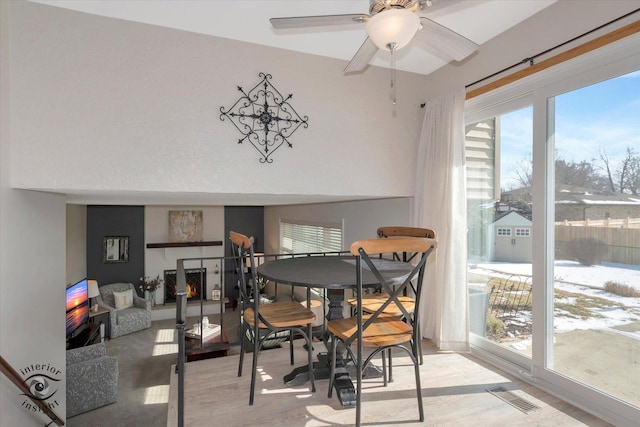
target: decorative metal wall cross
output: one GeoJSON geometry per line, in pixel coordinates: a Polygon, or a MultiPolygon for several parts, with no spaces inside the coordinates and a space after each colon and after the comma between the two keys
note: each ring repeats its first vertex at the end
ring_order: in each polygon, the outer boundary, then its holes
{"type": "Polygon", "coordinates": [[[223,122],[227,116],[243,136],[236,142],[240,144],[246,141],[250,142],[262,157],[258,160],[262,163],[272,163],[274,159],[270,158],[276,150],[285,143],[290,147],[294,147],[288,138],[300,127],[308,128],[308,116],[301,117],[290,104],[289,100],[294,96],[290,94],[285,98],[280,93],[269,81],[272,77],[270,74],[258,73],[262,80],[247,93],[240,87],[236,88],[243,94],[227,111],[224,107],[220,108],[221,113],[220,118],[223,122]]]}

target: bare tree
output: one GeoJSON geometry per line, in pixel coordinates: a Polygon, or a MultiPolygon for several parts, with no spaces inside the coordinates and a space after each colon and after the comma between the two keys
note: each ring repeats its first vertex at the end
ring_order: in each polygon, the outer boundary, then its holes
{"type": "Polygon", "coordinates": [[[515,177],[516,181],[520,184],[521,188],[532,188],[532,182],[533,163],[531,158],[521,160],[514,166],[515,177]]]}
{"type": "Polygon", "coordinates": [[[628,148],[627,153],[628,155],[627,172],[624,184],[626,189],[633,195],[636,196],[640,195],[640,156],[635,154],[632,149],[628,148]]]}
{"type": "MultiPolygon", "coordinates": [[[[560,158],[556,158],[555,163],[555,179],[556,185],[564,185],[580,187],[601,191],[607,191],[608,185],[603,182],[605,179],[598,171],[596,167],[593,163],[584,160],[579,162],[568,161],[560,158]]],[[[531,188],[533,166],[531,157],[517,162],[513,170],[515,174],[514,178],[522,188],[531,188]]]]}
{"type": "Polygon", "coordinates": [[[610,161],[606,152],[606,148],[600,147],[600,158],[603,163],[602,169],[604,170],[608,183],[609,191],[616,192],[616,188],[614,182],[611,168],[610,161]]]}
{"type": "Polygon", "coordinates": [[[556,159],[555,164],[555,179],[556,185],[568,185],[598,190],[602,190],[602,178],[598,173],[592,163],[585,161],[575,162],[571,162],[561,159],[556,159]]]}
{"type": "Polygon", "coordinates": [[[636,195],[640,192],[640,157],[635,153],[634,149],[628,146],[624,157],[617,162],[617,168],[609,158],[604,148],[600,146],[600,159],[602,163],[601,169],[606,172],[608,184],[612,192],[617,192],[621,194],[626,193],[630,193],[636,195]]]}
{"type": "Polygon", "coordinates": [[[618,169],[616,172],[616,177],[618,181],[618,188],[620,189],[620,193],[624,193],[626,189],[626,186],[628,178],[630,164],[634,156],[633,151],[630,147],[627,147],[626,154],[625,158],[622,160],[618,169]]]}
{"type": "MultiPolygon", "coordinates": [[[[625,157],[618,160],[610,159],[605,148],[600,146],[599,155],[600,159],[589,161],[583,160],[579,162],[569,161],[556,157],[555,164],[555,180],[556,186],[564,185],[580,187],[600,191],[609,191],[615,193],[630,193],[634,195],[640,195],[640,157],[633,148],[627,147],[625,157]]],[[[532,182],[533,163],[531,157],[518,161],[513,169],[515,181],[523,188],[531,188],[532,182]]]]}

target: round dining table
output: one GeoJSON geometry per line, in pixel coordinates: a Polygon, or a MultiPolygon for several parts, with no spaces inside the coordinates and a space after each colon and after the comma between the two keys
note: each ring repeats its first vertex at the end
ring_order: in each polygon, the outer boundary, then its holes
{"type": "MultiPolygon", "coordinates": [[[[326,316],[327,321],[343,317],[344,290],[357,289],[356,257],[349,255],[333,255],[314,254],[277,259],[265,262],[257,267],[257,274],[277,284],[324,289],[329,300],[329,309],[326,316]]],[[[343,360],[339,357],[336,366],[334,383],[337,395],[343,407],[355,406],[355,390],[343,360]]],[[[392,285],[403,283],[412,270],[412,265],[399,261],[383,259],[372,259],[373,263],[387,282],[392,285]]],[[[318,362],[314,363],[314,379],[325,379],[329,377],[330,368],[327,353],[318,353],[318,362]]],[[[285,384],[293,386],[301,384],[308,380],[308,368],[304,366],[295,369],[284,377],[285,384]]],[[[362,278],[363,288],[377,288],[381,283],[363,261],[362,266],[362,278]]],[[[365,369],[364,377],[378,377],[382,375],[380,368],[372,365],[365,369]]],[[[329,334],[324,334],[325,343],[329,334]]]]}
{"type": "MultiPolygon", "coordinates": [[[[262,264],[257,268],[257,273],[267,279],[278,283],[299,286],[329,289],[353,289],[357,286],[356,263],[356,256],[343,256],[314,254],[312,255],[296,256],[269,261],[262,264]]],[[[401,284],[412,269],[411,265],[404,262],[384,259],[373,259],[373,263],[385,279],[392,284],[401,284]]],[[[367,288],[379,286],[379,281],[363,262],[363,287],[367,288]]]]}

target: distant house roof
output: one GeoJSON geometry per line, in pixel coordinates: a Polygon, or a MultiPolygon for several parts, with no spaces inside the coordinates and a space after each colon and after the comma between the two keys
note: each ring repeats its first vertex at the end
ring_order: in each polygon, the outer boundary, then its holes
{"type": "Polygon", "coordinates": [[[591,189],[581,189],[577,187],[571,187],[565,186],[559,188],[556,192],[556,204],[571,204],[594,205],[634,205],[640,207],[640,198],[637,196],[590,190],[591,189]]]}
{"type": "MultiPolygon", "coordinates": [[[[615,193],[574,186],[565,185],[557,186],[555,196],[556,200],[556,204],[598,205],[628,205],[640,207],[640,196],[635,196],[615,193]]],[[[503,196],[512,196],[509,198],[515,198],[518,196],[528,195],[532,192],[529,186],[509,191],[503,192],[503,196]]]]}

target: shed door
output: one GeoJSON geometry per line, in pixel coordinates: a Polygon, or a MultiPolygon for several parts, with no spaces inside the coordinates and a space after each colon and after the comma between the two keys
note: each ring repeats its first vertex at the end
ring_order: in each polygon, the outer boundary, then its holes
{"type": "Polygon", "coordinates": [[[531,228],[532,227],[515,227],[514,231],[513,242],[513,257],[512,262],[525,263],[530,263],[532,258],[531,228]]]}
{"type": "Polygon", "coordinates": [[[494,246],[495,244],[494,261],[503,262],[513,262],[514,254],[514,248],[515,242],[513,242],[513,229],[510,227],[496,227],[494,246]]]}
{"type": "Polygon", "coordinates": [[[506,262],[527,263],[531,262],[532,253],[531,236],[530,237],[531,227],[503,227],[496,227],[495,246],[495,252],[494,261],[499,262],[506,262]]]}

